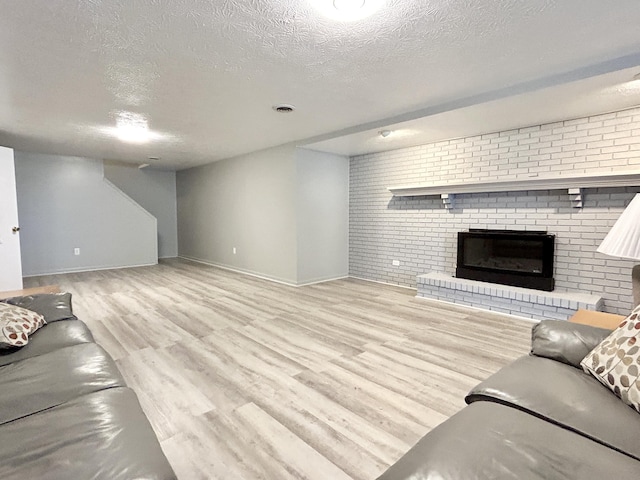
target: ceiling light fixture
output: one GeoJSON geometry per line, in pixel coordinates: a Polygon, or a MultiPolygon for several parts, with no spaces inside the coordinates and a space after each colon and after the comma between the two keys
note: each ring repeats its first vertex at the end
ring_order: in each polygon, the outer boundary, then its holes
{"type": "Polygon", "coordinates": [[[360,20],[370,16],[380,9],[388,0],[310,0],[314,7],[324,16],[339,22],[350,22],[360,20]]]}
{"type": "Polygon", "coordinates": [[[634,74],[633,81],[637,81],[640,80],[640,73],[639,73],[635,75],[634,74]]]}
{"type": "Polygon", "coordinates": [[[392,131],[390,130],[383,130],[379,132],[379,133],[381,137],[385,138],[391,135],[392,131]]]}
{"type": "Polygon", "coordinates": [[[340,11],[349,12],[362,8],[365,4],[365,0],[333,0],[334,8],[340,11]]]}
{"type": "Polygon", "coordinates": [[[122,141],[129,143],[147,143],[150,139],[150,133],[147,121],[145,117],[139,114],[130,112],[120,112],[116,121],[117,137],[122,141]]]}
{"type": "Polygon", "coordinates": [[[113,136],[126,143],[141,144],[146,143],[152,140],[168,137],[166,135],[151,131],[148,126],[148,122],[145,116],[137,113],[126,111],[119,111],[114,114],[116,122],[116,127],[97,127],[98,130],[111,136],[113,136]]]}

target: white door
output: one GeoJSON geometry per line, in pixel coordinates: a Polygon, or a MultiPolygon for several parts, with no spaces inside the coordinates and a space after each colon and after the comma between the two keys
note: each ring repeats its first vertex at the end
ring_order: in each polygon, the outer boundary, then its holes
{"type": "Polygon", "coordinates": [[[0,291],[23,289],[19,232],[13,230],[18,227],[18,217],[14,159],[13,150],[5,147],[0,147],[0,291]]]}

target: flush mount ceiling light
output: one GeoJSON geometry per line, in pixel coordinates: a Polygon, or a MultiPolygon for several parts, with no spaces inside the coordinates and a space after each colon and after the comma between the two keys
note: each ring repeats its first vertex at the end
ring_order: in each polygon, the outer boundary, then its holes
{"type": "Polygon", "coordinates": [[[365,5],[365,0],[333,0],[333,4],[336,9],[340,11],[346,12],[351,11],[356,11],[361,8],[365,5]]]}
{"type": "Polygon", "coordinates": [[[392,131],[390,130],[383,130],[379,132],[379,133],[381,137],[385,138],[391,135],[392,131]]]}
{"type": "Polygon", "coordinates": [[[387,0],[310,0],[314,7],[323,15],[334,20],[342,22],[350,22],[360,20],[369,16],[378,11],[387,0]]]}
{"type": "Polygon", "coordinates": [[[130,112],[120,112],[116,121],[117,137],[124,142],[133,143],[147,143],[150,139],[150,133],[148,125],[148,122],[145,117],[139,114],[130,112]]]}
{"type": "Polygon", "coordinates": [[[165,136],[149,130],[148,122],[145,116],[137,113],[125,111],[121,111],[115,113],[116,121],[116,127],[108,127],[100,128],[101,131],[115,137],[124,142],[138,144],[146,143],[155,139],[163,138],[165,136]]]}

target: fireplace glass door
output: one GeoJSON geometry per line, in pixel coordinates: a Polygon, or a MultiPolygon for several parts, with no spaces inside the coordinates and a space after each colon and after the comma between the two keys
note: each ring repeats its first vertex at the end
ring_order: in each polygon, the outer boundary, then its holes
{"type": "Polygon", "coordinates": [[[554,287],[553,270],[555,236],[542,232],[487,230],[474,229],[467,232],[459,232],[458,237],[458,261],[456,271],[457,277],[536,289],[552,291],[554,287]]]}

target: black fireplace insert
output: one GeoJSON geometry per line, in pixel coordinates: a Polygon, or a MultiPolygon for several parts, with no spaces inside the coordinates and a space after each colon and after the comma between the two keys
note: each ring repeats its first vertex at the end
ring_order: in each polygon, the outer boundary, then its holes
{"type": "Polygon", "coordinates": [[[467,232],[458,232],[458,243],[456,277],[535,289],[549,291],[554,290],[554,252],[555,236],[549,234],[545,231],[524,231],[471,229],[467,232]]]}

